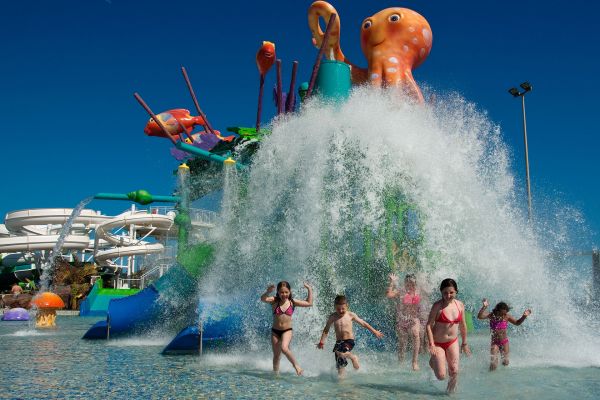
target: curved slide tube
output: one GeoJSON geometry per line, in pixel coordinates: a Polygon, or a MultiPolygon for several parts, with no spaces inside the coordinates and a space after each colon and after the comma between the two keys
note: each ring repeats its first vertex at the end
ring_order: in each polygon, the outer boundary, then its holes
{"type": "Polygon", "coordinates": [[[173,354],[196,353],[200,351],[200,341],[202,341],[202,349],[211,349],[221,347],[242,340],[241,333],[243,330],[243,318],[242,313],[236,304],[223,304],[211,299],[204,298],[199,301],[198,305],[197,316],[200,316],[198,324],[187,327],[180,331],[176,337],[166,346],[162,353],[167,355],[173,354]]]}
{"type": "Polygon", "coordinates": [[[164,329],[171,330],[175,332],[194,318],[195,304],[189,300],[195,295],[196,283],[183,267],[174,264],[160,279],[136,294],[118,299],[112,299],[109,303],[106,320],[100,321],[93,325],[84,335],[83,339],[108,339],[123,336],[140,334],[153,330],[159,325],[164,329]]]}
{"type": "Polygon", "coordinates": [[[104,250],[96,251],[94,257],[96,262],[100,265],[110,265],[113,259],[117,258],[156,253],[160,253],[164,250],[164,246],[159,243],[151,243],[131,237],[118,235],[112,231],[126,226],[135,226],[136,231],[141,232],[147,231],[145,236],[163,236],[169,233],[175,234],[174,217],[168,215],[150,214],[144,211],[128,211],[113,218],[101,224],[96,227],[96,243],[104,241],[115,247],[104,250]]]}
{"type": "MultiPolygon", "coordinates": [[[[5,224],[0,225],[0,253],[9,253],[2,258],[2,265],[10,267],[34,263],[34,258],[30,253],[36,251],[53,250],[59,238],[58,232],[71,216],[73,209],[61,208],[47,208],[43,209],[18,210],[7,213],[5,219],[5,224]]],[[[62,249],[69,250],[84,250],[90,247],[89,231],[95,228],[97,224],[101,223],[111,218],[100,214],[94,210],[84,209],[74,221],[70,234],[65,237],[62,249]]]]}
{"type": "MultiPolygon", "coordinates": [[[[37,209],[13,211],[6,214],[5,223],[0,231],[0,253],[6,253],[27,252],[39,250],[50,250],[54,248],[59,235],[54,233],[68,220],[72,213],[73,209],[47,208],[49,209],[37,209]],[[15,236],[10,236],[11,232],[15,236]]],[[[66,236],[63,248],[69,250],[82,250],[89,247],[89,237],[87,233],[98,224],[110,219],[111,217],[100,215],[95,210],[84,209],[79,217],[74,220],[71,234],[66,236]]]]}
{"type": "MultiPolygon", "coordinates": [[[[64,225],[72,214],[73,209],[63,208],[49,208],[45,209],[33,209],[12,211],[6,214],[5,221],[6,228],[11,232],[15,233],[39,235],[44,235],[48,234],[48,225],[64,225]]],[[[73,230],[80,228],[89,230],[94,228],[99,224],[111,219],[113,217],[98,214],[95,210],[87,209],[83,209],[80,214],[73,222],[73,230]]]]}
{"type": "MultiPolygon", "coordinates": [[[[0,238],[0,252],[27,252],[39,250],[48,250],[53,249],[60,235],[32,235],[30,236],[22,236],[6,238],[0,238]]],[[[89,237],[86,235],[67,235],[62,248],[70,250],[83,250],[89,247],[89,237]]]]}

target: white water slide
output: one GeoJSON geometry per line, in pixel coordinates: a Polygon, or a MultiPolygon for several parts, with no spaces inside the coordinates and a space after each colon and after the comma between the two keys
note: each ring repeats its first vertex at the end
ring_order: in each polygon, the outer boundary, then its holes
{"type": "Polygon", "coordinates": [[[164,238],[168,235],[177,235],[177,229],[174,223],[174,212],[166,215],[156,214],[149,214],[145,211],[127,211],[97,226],[95,238],[96,242],[94,259],[100,266],[113,265],[113,260],[117,258],[157,253],[161,253],[164,249],[164,244],[146,241],[147,237],[164,238]],[[107,249],[98,250],[103,241],[113,246],[107,249]]]}
{"type": "MultiPolygon", "coordinates": [[[[7,213],[5,218],[4,229],[0,229],[0,253],[30,252],[40,250],[52,250],[59,239],[59,231],[72,214],[73,209],[55,208],[47,209],[38,209],[20,210],[7,213]]],[[[71,230],[65,238],[62,248],[66,250],[84,250],[90,247],[89,232],[94,229],[98,224],[110,219],[112,217],[101,215],[94,210],[84,209],[78,217],[74,219],[71,230]]]]}
{"type": "MultiPolygon", "coordinates": [[[[167,215],[149,214],[145,211],[128,211],[115,217],[102,215],[95,210],[85,209],[73,221],[61,247],[62,251],[75,251],[94,250],[95,260],[100,265],[114,265],[113,260],[122,257],[136,256],[162,252],[164,248],[162,244],[145,240],[150,237],[163,238],[167,235],[175,235],[174,213],[167,213],[167,215]],[[89,239],[92,231],[96,231],[94,240],[89,239]]],[[[59,238],[59,232],[72,215],[73,209],[45,208],[13,211],[6,214],[4,224],[0,224],[0,253],[3,253],[2,266],[13,266],[33,263],[35,259],[33,252],[53,250],[59,238]]]]}

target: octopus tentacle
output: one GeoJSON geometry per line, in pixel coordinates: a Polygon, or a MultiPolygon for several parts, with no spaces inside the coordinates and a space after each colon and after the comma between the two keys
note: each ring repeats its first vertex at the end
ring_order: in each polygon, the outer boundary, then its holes
{"type": "Polygon", "coordinates": [[[330,59],[332,55],[335,60],[340,61],[344,61],[345,57],[342,52],[340,46],[340,20],[339,15],[334,7],[330,4],[324,1],[316,1],[309,7],[308,16],[308,22],[313,38],[313,43],[315,47],[320,48],[322,44],[324,36],[324,32],[321,28],[319,21],[319,18],[323,18],[326,23],[328,22],[332,14],[338,15],[331,28],[328,44],[325,53],[326,57],[330,59]]]}
{"type": "Polygon", "coordinates": [[[367,79],[367,70],[359,67],[350,62],[344,55],[341,49],[340,40],[341,25],[340,21],[340,17],[336,9],[330,4],[324,1],[316,1],[309,6],[308,15],[308,24],[311,31],[315,47],[320,48],[323,42],[324,34],[319,23],[319,18],[323,18],[326,24],[328,22],[332,14],[336,14],[337,16],[330,31],[329,38],[325,54],[328,59],[334,59],[348,64],[352,67],[351,70],[352,81],[355,83],[364,83],[367,79]]]}
{"type": "Polygon", "coordinates": [[[416,99],[419,103],[423,103],[424,99],[423,95],[412,74],[412,72],[409,68],[405,73],[404,87],[407,93],[416,99]]]}

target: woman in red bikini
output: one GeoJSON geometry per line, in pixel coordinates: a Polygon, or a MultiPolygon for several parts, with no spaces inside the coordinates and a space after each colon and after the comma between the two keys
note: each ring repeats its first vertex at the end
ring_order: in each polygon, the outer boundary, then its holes
{"type": "Polygon", "coordinates": [[[398,360],[402,362],[404,359],[404,355],[410,336],[413,346],[412,369],[416,371],[419,370],[418,361],[418,356],[423,335],[423,331],[420,318],[422,303],[420,290],[417,285],[415,274],[407,274],[404,280],[404,287],[399,287],[398,276],[394,274],[389,275],[390,281],[385,297],[396,300],[396,327],[398,360]]]}
{"type": "Polygon", "coordinates": [[[445,380],[447,373],[449,377],[447,393],[454,393],[458,382],[459,364],[459,355],[462,350],[469,357],[471,353],[467,343],[467,328],[464,316],[464,304],[455,298],[458,292],[457,283],[452,279],[448,278],[443,280],[440,286],[442,298],[433,304],[431,309],[426,327],[429,342],[430,366],[439,380],[445,380]],[[463,340],[459,348],[458,336],[459,332],[463,340]]]}
{"type": "Polygon", "coordinates": [[[312,294],[312,287],[305,282],[304,285],[308,292],[306,300],[299,300],[293,299],[290,285],[287,281],[282,281],[277,284],[277,290],[274,296],[268,295],[275,289],[275,285],[269,285],[265,292],[261,296],[261,301],[271,304],[273,313],[273,323],[271,331],[271,340],[273,352],[273,371],[278,375],[281,355],[283,353],[293,366],[296,371],[297,375],[302,375],[303,371],[298,364],[289,347],[292,337],[292,316],[296,307],[311,307],[313,303],[312,294]]]}
{"type": "Polygon", "coordinates": [[[509,365],[509,340],[507,334],[507,327],[509,322],[515,325],[521,325],[524,321],[531,313],[531,309],[526,309],[518,320],[509,314],[510,307],[504,302],[499,302],[491,312],[487,312],[488,303],[487,299],[483,299],[483,304],[477,316],[478,319],[490,319],[491,343],[490,351],[491,357],[489,370],[493,371],[497,368],[498,362],[498,352],[502,357],[502,363],[505,367],[509,365]]]}

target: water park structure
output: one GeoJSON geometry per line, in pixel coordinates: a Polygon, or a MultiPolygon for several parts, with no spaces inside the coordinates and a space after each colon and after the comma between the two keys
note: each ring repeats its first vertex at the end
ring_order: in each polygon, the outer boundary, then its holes
{"type": "MultiPolygon", "coordinates": [[[[347,60],[340,46],[340,16],[331,4],[317,0],[308,9],[308,25],[318,54],[309,80],[296,84],[298,63],[294,60],[289,90],[284,94],[281,60],[277,59],[275,42],[264,41],[255,55],[260,81],[255,126],[232,126],[217,131],[202,110],[186,68],[180,68],[195,111],[176,105],[166,111],[154,110],[152,101],[136,92],[133,97],[150,118],[139,123],[147,140],[164,139],[172,157],[181,163],[174,173],[178,182],[172,194],[153,195],[142,189],[128,193],[96,193],[74,208],[17,210],[7,213],[0,232],[3,273],[10,284],[34,282],[43,292],[31,300],[38,327],[54,327],[62,299],[45,299],[53,289],[53,279],[58,261],[74,266],[88,264],[94,267],[93,284],[79,305],[79,316],[95,318],[82,337],[85,346],[122,345],[128,339],[169,338],[161,350],[163,355],[217,353],[244,346],[261,349],[255,338],[268,336],[270,314],[257,306],[260,289],[277,276],[292,282],[296,291],[302,281],[311,281],[317,294],[314,308],[304,314],[309,323],[294,326],[296,340],[307,348],[324,316],[330,314],[332,299],[341,292],[349,298],[353,311],[370,317],[390,337],[396,328],[393,307],[382,294],[389,276],[411,274],[421,283],[423,308],[436,299],[438,281],[452,275],[461,283],[461,299],[472,304],[488,293],[498,297],[508,284],[517,287],[513,296],[519,305],[534,302],[555,283],[546,272],[546,256],[514,203],[502,147],[484,118],[459,101],[429,99],[412,74],[431,53],[433,38],[430,24],[417,12],[394,6],[367,17],[361,25],[360,42],[368,67],[361,68],[347,60]],[[262,122],[265,78],[273,66],[277,75],[273,101],[277,112],[273,120],[262,122]],[[103,201],[124,202],[124,212],[108,216],[87,207],[93,200],[95,208],[103,201]],[[218,197],[219,212],[195,207],[195,202],[207,195],[218,197]],[[531,287],[516,286],[533,274],[540,277],[531,287]]],[[[387,351],[395,345],[393,338],[379,343],[358,332],[360,346],[387,351]]],[[[27,306],[5,313],[6,318],[21,322],[29,317],[27,306]]],[[[472,317],[473,307],[464,310],[469,332],[482,328],[472,317]]],[[[550,309],[541,303],[539,312],[549,316],[550,309]]],[[[557,296],[567,297],[567,288],[559,288],[557,296]]]]}

